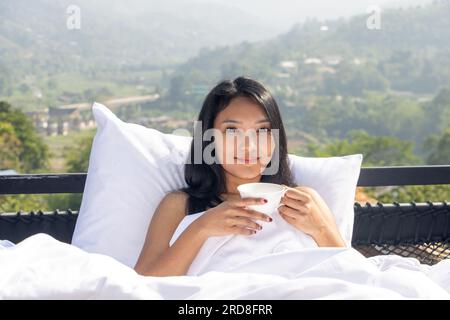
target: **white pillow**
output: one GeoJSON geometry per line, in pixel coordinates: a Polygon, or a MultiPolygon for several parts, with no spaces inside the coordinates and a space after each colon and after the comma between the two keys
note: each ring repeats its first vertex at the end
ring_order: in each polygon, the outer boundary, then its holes
{"type": "Polygon", "coordinates": [[[302,157],[289,154],[290,166],[293,176],[296,185],[310,187],[317,191],[324,200],[334,215],[339,230],[347,246],[350,247],[353,232],[354,214],[354,206],[357,182],[359,177],[361,165],[363,158],[362,154],[357,154],[338,157],[302,157]]]}
{"type": "MultiPolygon", "coordinates": [[[[187,186],[184,177],[184,162],[189,154],[192,138],[163,133],[136,124],[126,123],[117,118],[109,109],[95,102],[92,108],[97,127],[90,156],[87,177],[81,207],[73,235],[72,244],[88,252],[106,254],[133,268],[143,246],[149,223],[157,206],[166,193],[187,186]]],[[[314,188],[323,198],[334,214],[339,228],[348,246],[351,242],[354,213],[353,207],[357,181],[359,176],[362,159],[361,153],[342,157],[312,158],[289,155],[291,169],[294,175],[296,184],[314,188]]]]}

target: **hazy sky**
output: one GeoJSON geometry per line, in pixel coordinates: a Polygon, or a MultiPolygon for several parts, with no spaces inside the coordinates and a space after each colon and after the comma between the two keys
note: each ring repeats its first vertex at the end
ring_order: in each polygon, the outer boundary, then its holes
{"type": "Polygon", "coordinates": [[[335,19],[341,17],[345,17],[366,12],[367,8],[372,5],[376,5],[382,8],[422,4],[430,3],[433,0],[315,0],[311,1],[299,0],[207,0],[209,3],[213,1],[221,4],[234,6],[267,20],[275,22],[281,25],[287,29],[295,23],[302,21],[309,17],[315,17],[321,19],[335,19]]]}

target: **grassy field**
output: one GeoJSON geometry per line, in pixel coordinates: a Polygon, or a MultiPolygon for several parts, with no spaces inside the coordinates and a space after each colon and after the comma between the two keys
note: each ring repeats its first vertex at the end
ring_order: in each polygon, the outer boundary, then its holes
{"type": "Polygon", "coordinates": [[[45,136],[44,139],[45,143],[48,145],[50,153],[50,166],[49,171],[55,173],[63,173],[67,172],[65,160],[65,149],[73,144],[77,139],[87,133],[84,132],[72,132],[65,136],[60,135],[56,136],[45,136]]]}
{"type": "Polygon", "coordinates": [[[137,72],[122,78],[118,78],[118,76],[104,74],[95,78],[73,73],[65,73],[49,76],[36,77],[34,76],[29,76],[20,83],[17,84],[9,95],[0,96],[0,101],[6,101],[23,111],[34,111],[41,110],[50,106],[56,106],[73,103],[94,102],[90,100],[100,100],[106,98],[110,99],[142,95],[153,93],[162,75],[160,70],[153,71],[137,72]]]}

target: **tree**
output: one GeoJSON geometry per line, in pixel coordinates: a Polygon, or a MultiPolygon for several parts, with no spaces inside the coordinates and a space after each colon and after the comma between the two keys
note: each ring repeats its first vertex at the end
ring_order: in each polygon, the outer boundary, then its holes
{"type": "Polygon", "coordinates": [[[431,103],[428,107],[430,112],[429,113],[430,115],[428,125],[431,127],[436,129],[436,131],[440,132],[444,130],[450,126],[450,88],[442,88],[434,98],[431,103]]]}
{"type": "Polygon", "coordinates": [[[21,84],[19,87],[19,91],[23,94],[24,94],[28,93],[31,89],[30,88],[27,84],[21,84]]]}
{"type": "MultiPolygon", "coordinates": [[[[15,212],[21,210],[25,212],[35,210],[52,211],[56,209],[64,210],[68,209],[79,210],[82,198],[82,194],[52,194],[50,195],[26,195],[0,196],[0,212],[15,212]]],[[[64,150],[67,166],[67,172],[87,172],[92,142],[95,131],[88,131],[81,136],[68,148],[64,150]]]]}
{"type": "Polygon", "coordinates": [[[25,212],[43,210],[48,210],[47,205],[48,201],[46,199],[47,195],[42,195],[18,194],[20,195],[7,195],[9,196],[0,195],[0,212],[17,212],[21,211],[25,212]]]}
{"type": "MultiPolygon", "coordinates": [[[[66,159],[67,168],[67,172],[76,173],[87,172],[89,163],[89,159],[93,140],[95,133],[92,129],[81,136],[69,147],[64,150],[64,154],[66,159]]],[[[79,210],[82,199],[82,194],[62,194],[58,195],[53,195],[47,198],[47,207],[53,208],[79,210]]]]}
{"type": "Polygon", "coordinates": [[[450,128],[449,126],[440,137],[436,135],[432,135],[425,141],[424,145],[424,149],[428,151],[428,155],[426,161],[427,164],[432,165],[446,165],[450,164],[450,128]]]}
{"type": "MultiPolygon", "coordinates": [[[[386,203],[395,202],[403,203],[410,202],[425,202],[429,201],[434,202],[450,201],[450,185],[427,185],[425,186],[419,185],[417,186],[412,186],[396,187],[390,190],[377,196],[376,197],[378,201],[386,203]]],[[[373,195],[372,194],[371,190],[369,190],[369,194],[373,195]]]]}
{"type": "MultiPolygon", "coordinates": [[[[419,160],[413,153],[414,142],[404,141],[394,137],[384,136],[371,136],[367,132],[360,130],[349,132],[348,138],[340,141],[336,140],[322,147],[315,144],[311,144],[307,145],[308,153],[312,156],[326,157],[329,156],[339,156],[351,154],[360,153],[364,156],[363,162],[365,167],[370,166],[396,166],[417,164],[419,160]]],[[[381,188],[371,187],[358,188],[369,196],[369,197],[378,201],[387,203],[396,201],[401,202],[417,201],[421,202],[431,200],[444,201],[450,198],[449,186],[408,186],[404,187],[397,187],[379,190],[381,188]]]]}
{"type": "Polygon", "coordinates": [[[0,150],[3,150],[0,154],[0,169],[17,168],[20,166],[20,150],[21,144],[15,133],[14,129],[10,123],[0,122],[0,150]]]}
{"type": "Polygon", "coordinates": [[[77,139],[70,147],[65,149],[64,152],[66,160],[67,168],[67,172],[76,173],[87,172],[88,168],[90,153],[95,132],[94,130],[88,131],[77,139]]]}
{"type": "Polygon", "coordinates": [[[335,74],[327,75],[324,82],[324,93],[330,95],[339,94],[357,96],[361,96],[365,90],[374,91],[385,91],[388,87],[388,81],[374,68],[370,66],[362,68],[353,67],[347,64],[343,64],[335,74]]]}
{"type": "Polygon", "coordinates": [[[353,130],[348,133],[347,139],[339,140],[334,140],[324,146],[320,146],[316,144],[307,144],[307,153],[311,156],[321,157],[338,156],[359,153],[363,154],[365,166],[376,166],[407,165],[416,164],[420,161],[413,153],[414,142],[401,140],[397,138],[388,136],[373,136],[362,130],[353,130]]]}
{"type": "Polygon", "coordinates": [[[2,152],[13,153],[18,151],[19,157],[19,161],[13,169],[14,169],[26,172],[31,172],[41,170],[47,168],[48,164],[48,148],[41,137],[35,132],[33,125],[27,116],[19,110],[12,108],[12,106],[6,102],[0,101],[0,123],[4,123],[9,124],[9,129],[4,125],[3,127],[4,133],[10,135],[8,147],[13,149],[2,149],[2,152]],[[18,141],[14,142],[10,139],[17,139],[18,141]],[[17,143],[20,145],[17,151],[17,143]]]}
{"type": "Polygon", "coordinates": [[[6,83],[5,79],[0,78],[0,95],[2,95],[5,91],[6,93],[6,83]]]}
{"type": "Polygon", "coordinates": [[[169,101],[181,101],[183,100],[185,96],[186,85],[186,80],[184,76],[180,75],[181,76],[176,76],[170,79],[170,88],[168,93],[168,97],[169,101]]]}
{"type": "MultiPolygon", "coordinates": [[[[35,132],[33,126],[27,117],[21,111],[14,109],[6,102],[0,102],[0,169],[14,169],[18,171],[37,171],[45,168],[48,160],[48,149],[44,142],[35,132]]],[[[36,195],[16,195],[12,196],[0,196],[0,212],[16,212],[20,210],[27,211],[45,209],[46,202],[44,197],[36,195]]]]}

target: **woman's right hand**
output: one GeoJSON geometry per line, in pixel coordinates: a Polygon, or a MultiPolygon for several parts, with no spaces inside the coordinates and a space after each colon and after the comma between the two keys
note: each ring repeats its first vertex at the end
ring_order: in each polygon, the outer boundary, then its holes
{"type": "Polygon", "coordinates": [[[246,199],[232,200],[225,201],[213,208],[208,209],[204,214],[195,221],[201,233],[207,237],[214,236],[222,236],[231,234],[244,235],[251,235],[262,229],[262,226],[255,221],[260,220],[269,222],[273,220],[271,217],[265,214],[247,208],[248,205],[260,205],[265,203],[265,199],[259,198],[244,198],[246,199]]]}

